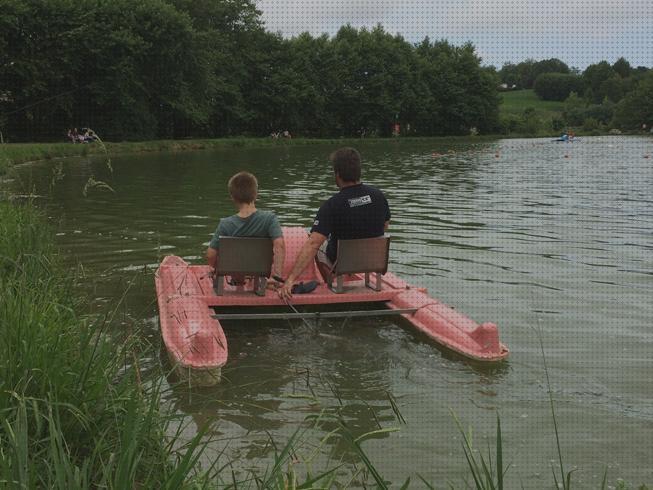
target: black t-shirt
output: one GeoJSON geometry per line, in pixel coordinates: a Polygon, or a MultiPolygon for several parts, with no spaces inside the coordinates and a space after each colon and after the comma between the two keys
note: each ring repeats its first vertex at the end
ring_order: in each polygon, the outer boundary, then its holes
{"type": "Polygon", "coordinates": [[[384,223],[390,220],[390,212],[387,200],[381,191],[373,187],[361,183],[346,187],[326,201],[319,209],[310,232],[317,232],[329,238],[326,252],[328,257],[333,262],[337,259],[337,239],[354,239],[380,237],[384,235],[384,223]]]}

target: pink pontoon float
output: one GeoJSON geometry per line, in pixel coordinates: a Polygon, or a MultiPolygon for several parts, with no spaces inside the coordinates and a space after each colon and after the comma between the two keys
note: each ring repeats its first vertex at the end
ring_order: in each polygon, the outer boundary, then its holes
{"type": "MultiPolygon", "coordinates": [[[[218,268],[214,278],[206,265],[190,265],[177,256],[165,256],[155,276],[161,331],[165,345],[178,377],[196,386],[210,386],[219,382],[221,370],[228,360],[227,341],[219,320],[294,319],[399,315],[440,345],[475,361],[496,362],[505,359],[510,352],[499,340],[498,329],[494,323],[478,324],[450,307],[429,296],[426,289],[412,286],[387,271],[389,244],[387,237],[358,240],[339,240],[336,268],[332,278],[323,278],[316,264],[309,265],[298,281],[318,281],[317,289],[307,294],[294,294],[291,306],[279,298],[275,291],[266,289],[266,280],[270,275],[272,260],[272,244],[270,239],[222,237],[218,268]],[[301,305],[347,305],[347,311],[299,312],[293,307],[301,305]],[[381,308],[374,310],[356,311],[349,307],[356,303],[377,303],[381,308]],[[284,307],[288,312],[276,313],[255,312],[256,307],[284,307]],[[247,307],[248,313],[221,313],[221,308],[247,307]],[[236,286],[228,277],[247,277],[236,286]]],[[[298,253],[307,238],[306,231],[299,227],[283,228],[286,247],[284,278],[288,275],[298,253]]]]}

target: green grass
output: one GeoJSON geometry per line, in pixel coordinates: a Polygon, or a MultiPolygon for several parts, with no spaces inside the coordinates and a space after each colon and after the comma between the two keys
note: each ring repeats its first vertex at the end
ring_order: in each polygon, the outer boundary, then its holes
{"type": "Polygon", "coordinates": [[[564,103],[555,101],[546,101],[539,99],[532,89],[528,90],[520,90],[501,93],[503,101],[500,107],[501,114],[508,114],[519,115],[523,114],[524,110],[528,108],[533,108],[538,113],[545,117],[550,118],[556,116],[560,117],[564,108],[564,103]]]}
{"type": "Polygon", "coordinates": [[[18,207],[0,203],[0,357],[0,488],[6,483],[13,488],[131,488],[142,485],[147,488],[164,488],[172,482],[202,481],[203,477],[191,464],[200,452],[196,440],[180,450],[172,450],[165,436],[171,420],[159,414],[159,391],[157,386],[143,386],[134,366],[136,339],[127,335],[119,346],[110,341],[103,331],[109,317],[93,322],[78,316],[79,304],[71,293],[72,281],[63,271],[52,245],[50,232],[37,211],[30,207],[18,207]]]}

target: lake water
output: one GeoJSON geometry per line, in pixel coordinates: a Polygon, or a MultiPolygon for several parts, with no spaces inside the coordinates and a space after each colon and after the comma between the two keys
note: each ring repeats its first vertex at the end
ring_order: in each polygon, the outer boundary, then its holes
{"type": "MultiPolygon", "coordinates": [[[[633,137],[596,137],[569,144],[540,139],[359,144],[364,160],[364,181],[384,189],[392,208],[391,270],[478,321],[494,321],[499,327],[502,341],[512,350],[508,361],[496,367],[480,367],[439,349],[434,343],[387,318],[324,321],[315,329],[298,322],[226,323],[231,355],[221,387],[199,390],[170,387],[164,400],[188,421],[187,433],[208,424],[213,448],[238,471],[269,466],[274,453],[268,433],[281,445],[308,415],[338,409],[356,436],[380,428],[400,428],[363,442],[364,449],[381,474],[398,487],[409,475],[419,489],[417,473],[441,488],[451,481],[458,488],[468,471],[453,413],[473,432],[477,447],[494,446],[497,412],[502,422],[504,461],[512,463],[507,475],[510,488],[553,488],[551,465],[558,458],[538,334],[542,337],[552,388],[563,455],[577,488],[598,488],[607,467],[610,482],[619,477],[637,484],[653,482],[653,139],[633,137]],[[393,410],[391,397],[406,423],[393,410]]],[[[198,264],[219,218],[233,212],[226,190],[227,179],[242,168],[255,172],[261,185],[259,208],[275,210],[283,224],[309,226],[320,203],[336,190],[326,159],[333,145],[166,154],[112,156],[110,173],[103,157],[19,166],[8,185],[13,191],[37,193],[56,229],[58,242],[69,264],[82,264],[92,312],[106,312],[128,290],[113,326],[116,333],[145,322],[144,337],[160,345],[153,275],[161,256],[172,253],[198,264]],[[89,177],[109,183],[115,193],[95,187],[82,192],[89,177]]],[[[305,432],[296,457],[305,460],[314,449],[316,471],[329,461],[356,461],[352,452],[334,438],[319,446],[329,428],[305,432]]],[[[153,374],[169,368],[163,354],[140,360],[143,369],[153,374]]]]}

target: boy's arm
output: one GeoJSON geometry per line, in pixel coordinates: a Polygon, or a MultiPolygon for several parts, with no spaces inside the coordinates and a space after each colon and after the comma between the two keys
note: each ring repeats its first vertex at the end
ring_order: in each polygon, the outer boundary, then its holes
{"type": "Polygon", "coordinates": [[[273,240],[273,257],[272,276],[283,277],[284,266],[285,260],[285,242],[283,236],[273,240]]]}
{"type": "Polygon", "coordinates": [[[273,239],[273,263],[271,272],[271,276],[283,277],[285,258],[285,242],[283,236],[283,231],[276,214],[272,213],[268,229],[268,235],[273,239]]]}
{"type": "Polygon", "coordinates": [[[212,270],[212,272],[215,271],[217,265],[218,255],[218,250],[215,249],[211,247],[208,247],[206,252],[206,256],[208,263],[212,270]]]}
{"type": "Polygon", "coordinates": [[[206,252],[206,256],[208,264],[211,268],[213,273],[217,267],[218,253],[219,241],[219,237],[224,234],[222,228],[223,220],[221,219],[210,241],[206,252]]]}

